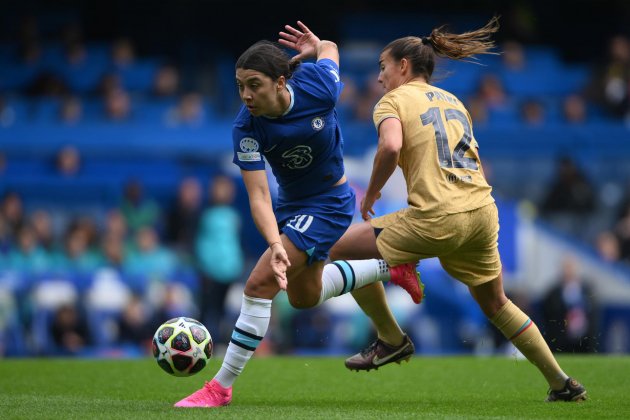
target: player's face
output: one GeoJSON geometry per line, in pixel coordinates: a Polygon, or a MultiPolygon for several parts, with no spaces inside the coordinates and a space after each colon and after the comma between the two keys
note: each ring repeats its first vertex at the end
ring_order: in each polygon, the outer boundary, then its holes
{"type": "Polygon", "coordinates": [[[380,71],[379,73],[378,80],[382,85],[386,93],[400,86],[404,82],[401,65],[400,61],[396,61],[389,53],[388,49],[381,54],[379,62],[380,71]]]}
{"type": "Polygon", "coordinates": [[[236,79],[240,97],[243,102],[253,116],[267,115],[268,116],[274,116],[277,112],[279,101],[279,92],[278,83],[274,82],[270,77],[256,70],[238,68],[236,71],[236,79]]]}

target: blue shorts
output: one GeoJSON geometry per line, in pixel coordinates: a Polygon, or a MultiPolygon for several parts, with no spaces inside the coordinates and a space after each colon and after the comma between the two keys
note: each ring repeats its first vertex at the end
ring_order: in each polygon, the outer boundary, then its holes
{"type": "Polygon", "coordinates": [[[355,196],[354,192],[347,182],[314,197],[310,197],[287,202],[278,201],[275,211],[280,231],[286,235],[297,248],[303,251],[309,256],[308,261],[309,266],[313,261],[327,260],[330,249],[340,238],[351,224],[355,211],[355,196]]]}

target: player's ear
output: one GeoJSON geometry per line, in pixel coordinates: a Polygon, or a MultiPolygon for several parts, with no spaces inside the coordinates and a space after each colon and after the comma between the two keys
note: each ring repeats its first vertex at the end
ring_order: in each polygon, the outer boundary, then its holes
{"type": "Polygon", "coordinates": [[[285,89],[286,85],[286,80],[285,76],[281,75],[277,80],[276,84],[276,88],[278,93],[283,91],[285,89]]]}
{"type": "Polygon", "coordinates": [[[408,71],[409,67],[410,64],[408,59],[403,57],[401,60],[399,66],[400,64],[401,73],[406,73],[404,72],[408,71]]]}

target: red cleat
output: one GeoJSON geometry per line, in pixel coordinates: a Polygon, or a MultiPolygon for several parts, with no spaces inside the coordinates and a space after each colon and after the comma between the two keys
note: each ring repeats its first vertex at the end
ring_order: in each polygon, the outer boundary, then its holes
{"type": "Polygon", "coordinates": [[[420,304],[424,296],[424,285],[420,279],[420,275],[416,269],[416,264],[412,263],[397,265],[399,266],[390,267],[390,272],[391,282],[401,287],[410,294],[415,304],[420,304]]]}
{"type": "Polygon", "coordinates": [[[232,387],[224,388],[214,379],[210,382],[206,382],[204,387],[187,397],[178,402],[173,406],[177,407],[218,407],[230,404],[232,397],[232,387]]]}

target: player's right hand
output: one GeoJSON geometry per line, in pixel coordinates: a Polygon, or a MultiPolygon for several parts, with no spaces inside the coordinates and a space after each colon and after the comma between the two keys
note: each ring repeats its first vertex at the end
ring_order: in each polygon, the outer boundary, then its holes
{"type": "Polygon", "coordinates": [[[285,25],[286,32],[278,32],[281,38],[278,40],[280,44],[295,50],[299,53],[291,59],[294,61],[317,56],[317,47],[321,40],[312,32],[300,20],[297,23],[299,30],[289,25],[285,25]]]}
{"type": "Polygon", "coordinates": [[[276,280],[281,290],[286,290],[288,282],[286,272],[288,268],[291,264],[285,249],[282,244],[282,243],[278,242],[272,245],[271,250],[271,259],[270,264],[276,280]]]}

